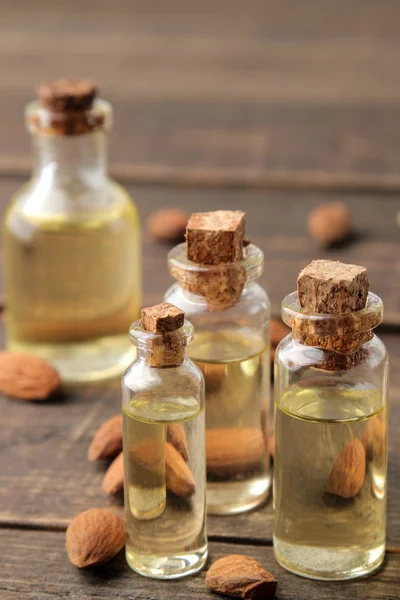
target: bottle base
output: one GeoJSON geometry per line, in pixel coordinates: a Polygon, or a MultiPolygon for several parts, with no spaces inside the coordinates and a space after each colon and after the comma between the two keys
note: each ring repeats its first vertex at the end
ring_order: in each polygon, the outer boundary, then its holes
{"type": "Polygon", "coordinates": [[[146,577],[158,579],[175,579],[191,575],[202,569],[206,562],[208,554],[207,545],[195,551],[169,556],[139,555],[128,547],[126,549],[126,559],[129,566],[132,570],[141,575],[146,577]]]}
{"type": "Polygon", "coordinates": [[[287,570],[299,576],[317,580],[346,580],[363,577],[371,574],[379,569],[383,562],[385,553],[385,543],[373,548],[366,549],[361,547],[355,547],[346,549],[331,547],[327,548],[316,546],[305,546],[283,542],[274,537],[273,541],[275,557],[279,564],[287,570]]]}
{"type": "Polygon", "coordinates": [[[61,344],[45,343],[28,343],[10,339],[7,343],[8,350],[36,355],[50,362],[59,373],[63,382],[67,384],[73,384],[92,383],[114,378],[120,376],[136,357],[136,350],[129,342],[128,335],[122,335],[105,337],[85,342],[65,343],[61,344]]]}
{"type": "Polygon", "coordinates": [[[227,482],[207,482],[207,513],[211,515],[229,515],[242,513],[254,509],[264,502],[268,497],[271,481],[269,474],[268,476],[245,481],[227,482]]]}

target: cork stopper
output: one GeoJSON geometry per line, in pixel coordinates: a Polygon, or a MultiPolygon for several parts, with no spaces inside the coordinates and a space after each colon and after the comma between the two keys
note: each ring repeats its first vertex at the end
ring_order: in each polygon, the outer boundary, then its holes
{"type": "Polygon", "coordinates": [[[53,112],[76,112],[89,110],[92,106],[97,93],[97,89],[94,83],[89,80],[79,80],[59,79],[48,82],[43,82],[38,86],[37,91],[38,98],[42,106],[53,112]]]}
{"type": "Polygon", "coordinates": [[[314,260],[300,272],[297,282],[298,294],[300,306],[310,313],[340,314],[362,310],[365,306],[369,289],[369,280],[367,269],[361,266],[326,260],[314,260]]]}
{"type": "Polygon", "coordinates": [[[358,350],[361,346],[372,338],[372,328],[376,326],[377,317],[376,313],[367,314],[360,312],[366,305],[369,289],[369,279],[367,271],[364,267],[326,260],[316,260],[302,270],[298,278],[298,298],[300,305],[303,309],[303,314],[292,318],[293,337],[303,344],[325,349],[341,355],[349,356],[358,350]],[[323,315],[319,318],[304,318],[304,314],[317,315],[323,315]],[[335,319],[330,319],[328,315],[337,315],[335,319]]]}
{"type": "Polygon", "coordinates": [[[160,335],[155,337],[152,343],[152,348],[147,357],[150,366],[158,368],[179,366],[184,360],[186,342],[182,336],[178,331],[184,325],[184,312],[172,304],[166,302],[141,309],[141,322],[144,329],[149,332],[160,335]]]}
{"type": "Polygon", "coordinates": [[[104,128],[110,117],[110,109],[108,104],[101,100],[96,99],[97,89],[94,83],[88,80],[79,80],[60,79],[42,83],[37,88],[38,103],[28,105],[26,116],[28,127],[32,132],[45,135],[58,135],[67,136],[88,133],[104,128]]]}
{"type": "Polygon", "coordinates": [[[186,237],[187,259],[195,263],[206,265],[215,265],[223,263],[230,263],[242,260],[243,256],[243,247],[245,228],[245,213],[241,211],[226,211],[220,210],[218,211],[203,213],[193,213],[189,219],[186,229],[186,237]]]}

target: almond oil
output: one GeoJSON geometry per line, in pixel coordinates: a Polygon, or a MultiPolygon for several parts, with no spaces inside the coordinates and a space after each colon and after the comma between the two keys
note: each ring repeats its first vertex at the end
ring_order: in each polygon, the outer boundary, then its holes
{"type": "MultiPolygon", "coordinates": [[[[275,514],[274,549],[278,561],[290,571],[316,579],[342,579],[356,577],[372,571],[382,563],[385,550],[386,504],[386,447],[387,417],[380,392],[370,384],[348,385],[331,378],[307,382],[289,387],[276,403],[275,418],[275,446],[274,507],[275,514]],[[360,481],[361,490],[353,496],[349,493],[333,493],[329,482],[333,467],[343,449],[356,439],[363,444],[366,460],[365,479],[360,481]]],[[[342,465],[342,469],[352,469],[355,465],[342,465]]]]}
{"type": "Polygon", "coordinates": [[[7,346],[10,350],[32,353],[49,360],[61,373],[64,380],[73,382],[97,380],[117,375],[130,363],[134,355],[134,350],[127,339],[126,330],[138,315],[140,303],[140,270],[135,265],[139,258],[139,224],[137,214],[124,190],[115,184],[109,187],[110,206],[106,209],[73,215],[59,211],[55,214],[32,214],[23,206],[19,209],[13,205],[6,218],[3,242],[5,255],[5,279],[9,309],[7,313],[7,346]]]}
{"type": "Polygon", "coordinates": [[[197,331],[189,352],[192,359],[203,372],[206,388],[206,445],[207,467],[207,511],[212,514],[225,514],[242,512],[256,506],[267,497],[270,484],[269,459],[267,447],[270,374],[269,357],[264,336],[259,336],[248,329],[238,330],[224,329],[210,332],[197,331]]]}
{"type": "Polygon", "coordinates": [[[181,398],[170,398],[165,402],[149,397],[137,397],[123,412],[126,483],[125,490],[125,511],[127,527],[126,558],[131,568],[140,573],[151,577],[172,578],[198,570],[200,564],[204,564],[206,554],[204,457],[197,451],[204,443],[204,409],[201,409],[195,398],[186,398],[183,404],[181,398]],[[172,424],[179,425],[187,444],[188,457],[187,464],[191,473],[190,486],[170,483],[170,471],[175,468],[183,467],[183,457],[174,453],[171,460],[177,459],[177,464],[170,464],[171,458],[165,454],[168,436],[167,427],[172,424]]]}

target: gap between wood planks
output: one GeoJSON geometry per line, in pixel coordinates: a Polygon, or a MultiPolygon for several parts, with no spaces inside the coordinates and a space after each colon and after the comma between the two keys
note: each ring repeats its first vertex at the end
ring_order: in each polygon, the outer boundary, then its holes
{"type": "MultiPolygon", "coordinates": [[[[383,195],[393,195],[400,192],[400,175],[363,175],[348,173],[331,173],[320,171],[291,171],[236,169],[220,169],[184,168],[165,166],[120,164],[110,165],[110,174],[121,182],[162,186],[241,189],[271,189],[338,192],[343,193],[378,193],[383,195]]],[[[0,157],[0,178],[15,177],[28,178],[31,172],[31,160],[22,158],[5,159],[0,157]]]]}

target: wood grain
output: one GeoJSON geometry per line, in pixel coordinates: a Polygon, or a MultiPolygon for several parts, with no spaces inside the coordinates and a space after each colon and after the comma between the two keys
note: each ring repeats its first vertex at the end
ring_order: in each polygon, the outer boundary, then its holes
{"type": "MultiPolygon", "coordinates": [[[[21,598],[28,600],[48,600],[52,598],[75,598],[80,600],[132,598],[136,600],[167,600],[174,598],[185,600],[190,596],[198,599],[217,598],[206,589],[205,580],[206,570],[182,581],[165,582],[143,578],[131,571],[125,562],[123,551],[109,564],[96,569],[78,570],[68,562],[65,549],[65,534],[58,532],[43,532],[0,529],[0,554],[7,557],[0,574],[0,592],[2,600],[21,598]]],[[[210,555],[209,564],[222,556],[239,552],[256,559],[278,579],[278,599],[283,600],[298,600],[304,598],[327,600],[333,597],[337,600],[359,599],[378,600],[398,600],[400,555],[388,555],[384,568],[368,579],[351,582],[320,582],[303,579],[289,573],[278,565],[273,556],[272,548],[220,543],[210,543],[210,555]]]]}
{"type": "Polygon", "coordinates": [[[199,179],[204,171],[217,170],[217,180],[265,185],[299,185],[336,187],[371,185],[400,189],[400,130],[392,125],[399,121],[400,80],[396,75],[400,41],[400,5],[390,0],[351,0],[336,10],[333,2],[310,0],[301,3],[251,0],[241,7],[239,2],[202,3],[194,6],[175,0],[167,11],[157,2],[151,10],[145,2],[116,0],[111,15],[106,2],[73,2],[24,4],[18,12],[13,6],[3,6],[0,24],[1,47],[8,60],[0,63],[0,167],[5,173],[28,163],[30,143],[23,127],[23,109],[39,80],[63,75],[92,76],[115,108],[115,128],[111,140],[111,162],[120,170],[142,180],[179,180],[187,171],[199,179]]]}

